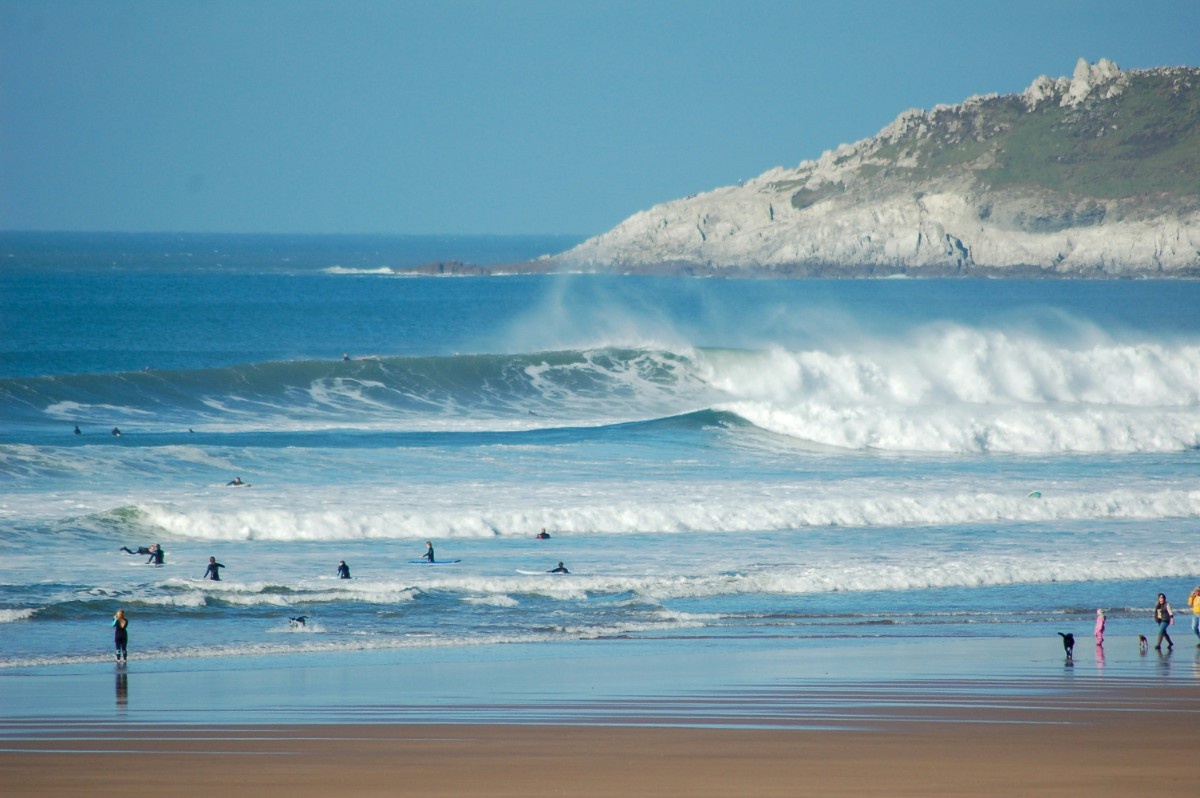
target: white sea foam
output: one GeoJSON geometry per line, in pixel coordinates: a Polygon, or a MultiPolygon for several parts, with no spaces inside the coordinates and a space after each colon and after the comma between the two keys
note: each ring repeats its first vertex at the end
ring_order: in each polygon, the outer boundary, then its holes
{"type": "Polygon", "coordinates": [[[24,609],[0,609],[0,623],[8,623],[27,620],[33,617],[38,612],[38,608],[28,608],[24,609]]]}

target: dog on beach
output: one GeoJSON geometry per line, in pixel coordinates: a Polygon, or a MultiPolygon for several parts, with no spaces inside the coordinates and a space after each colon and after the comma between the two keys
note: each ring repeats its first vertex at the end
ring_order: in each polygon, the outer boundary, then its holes
{"type": "Polygon", "coordinates": [[[1059,632],[1058,634],[1063,638],[1063,644],[1067,659],[1069,660],[1073,659],[1073,650],[1075,642],[1074,635],[1070,633],[1063,633],[1059,632]]]}
{"type": "Polygon", "coordinates": [[[1138,641],[1139,649],[1140,653],[1145,654],[1148,649],[1148,643],[1147,639],[1144,635],[1140,634],[1138,636],[1138,641]]]}
{"type": "Polygon", "coordinates": [[[302,627],[306,626],[307,616],[301,615],[301,616],[289,618],[290,622],[293,627],[302,627]]]}

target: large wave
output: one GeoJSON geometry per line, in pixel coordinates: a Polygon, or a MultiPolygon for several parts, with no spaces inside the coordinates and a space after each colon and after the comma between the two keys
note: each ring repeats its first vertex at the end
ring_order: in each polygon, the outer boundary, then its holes
{"type": "Polygon", "coordinates": [[[209,432],[327,430],[519,430],[669,419],[707,409],[731,413],[764,430],[828,447],[921,452],[1010,452],[1025,453],[1179,451],[1200,447],[1200,345],[1188,341],[1120,342],[1103,339],[1067,346],[1040,336],[944,325],[924,328],[900,339],[847,342],[818,349],[604,348],[516,354],[373,358],[347,362],[309,361],[267,362],[229,368],[0,380],[0,411],[19,425],[41,427],[79,424],[92,432],[116,426],[143,431],[195,429],[209,432]]]}

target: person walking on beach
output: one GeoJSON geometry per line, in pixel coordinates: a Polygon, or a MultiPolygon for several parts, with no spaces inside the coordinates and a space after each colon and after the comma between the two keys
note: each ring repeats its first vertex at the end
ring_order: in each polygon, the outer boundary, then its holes
{"type": "Polygon", "coordinates": [[[431,541],[426,541],[427,549],[422,558],[428,560],[428,562],[433,563],[435,559],[434,549],[432,545],[431,541]]]}
{"type": "Polygon", "coordinates": [[[215,558],[210,556],[205,574],[201,579],[209,579],[213,581],[220,581],[219,569],[226,567],[222,564],[218,563],[215,558]]]}
{"type": "Polygon", "coordinates": [[[1106,622],[1106,618],[1103,609],[1097,609],[1096,614],[1096,618],[1094,630],[1094,634],[1097,646],[1103,646],[1104,638],[1104,633],[1106,622]]]}
{"type": "Polygon", "coordinates": [[[118,609],[115,614],[112,623],[114,630],[115,654],[117,663],[121,663],[127,661],[128,623],[125,613],[123,609],[118,609]]]}
{"type": "MultiPolygon", "coordinates": [[[[1188,600],[1189,606],[1192,611],[1192,629],[1197,638],[1200,639],[1200,586],[1196,586],[1191,593],[1188,600]]],[[[1200,649],[1200,642],[1196,645],[1200,649]]]]}
{"type": "Polygon", "coordinates": [[[341,560],[338,565],[337,572],[338,577],[342,579],[350,579],[351,577],[350,570],[345,561],[341,560]]]}
{"type": "Polygon", "coordinates": [[[1173,649],[1173,643],[1167,630],[1173,622],[1174,614],[1164,594],[1159,593],[1154,611],[1154,619],[1158,626],[1158,636],[1155,647],[1155,651],[1161,651],[1161,645],[1165,637],[1169,650],[1173,649]]]}

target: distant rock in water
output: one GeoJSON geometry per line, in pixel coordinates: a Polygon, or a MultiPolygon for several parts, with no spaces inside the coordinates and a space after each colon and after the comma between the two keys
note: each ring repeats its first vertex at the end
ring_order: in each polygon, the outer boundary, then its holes
{"type": "Polygon", "coordinates": [[[778,168],[740,184],[660,204],[552,259],[556,269],[630,273],[795,276],[978,275],[997,276],[1200,276],[1200,68],[1175,68],[1123,71],[1106,59],[1092,65],[1080,59],[1071,78],[1038,77],[1022,94],[976,96],[956,105],[906,111],[874,137],[827,152],[792,169],[778,168]]]}

